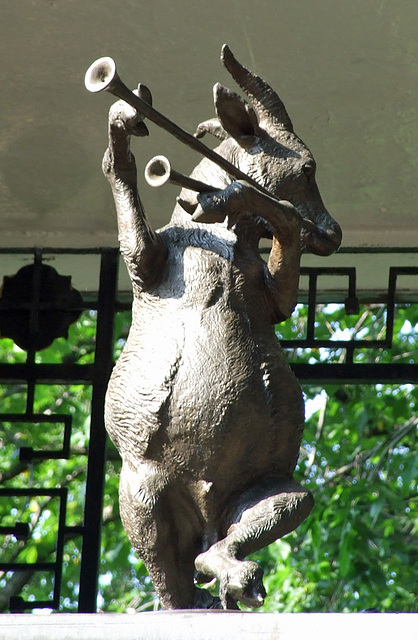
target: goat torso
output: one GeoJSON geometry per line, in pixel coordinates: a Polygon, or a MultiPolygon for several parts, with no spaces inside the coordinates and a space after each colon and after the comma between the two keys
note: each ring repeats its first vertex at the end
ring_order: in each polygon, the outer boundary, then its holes
{"type": "Polygon", "coordinates": [[[303,424],[303,404],[300,388],[286,361],[268,316],[268,297],[264,282],[266,266],[257,251],[242,245],[233,231],[222,225],[211,225],[210,232],[202,226],[189,229],[170,225],[159,232],[168,248],[168,255],[162,276],[151,291],[138,293],[134,301],[132,326],[125,349],[116,366],[109,387],[111,403],[107,410],[107,426],[120,451],[134,469],[140,458],[160,462],[168,475],[216,483],[219,491],[231,492],[245,486],[247,479],[269,475],[290,477],[296,464],[303,424]]]}

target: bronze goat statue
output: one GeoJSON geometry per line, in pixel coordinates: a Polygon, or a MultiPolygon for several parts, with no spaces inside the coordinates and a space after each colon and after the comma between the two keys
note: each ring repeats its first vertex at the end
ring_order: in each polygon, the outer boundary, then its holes
{"type": "MultiPolygon", "coordinates": [[[[114,369],[107,392],[106,421],[108,433],[121,454],[120,503],[121,515],[127,535],[149,573],[164,609],[213,608],[238,609],[237,601],[249,607],[260,607],[266,594],[259,565],[244,558],[295,529],[308,515],[313,505],[312,494],[293,479],[304,423],[303,395],[277,340],[274,325],[289,317],[296,304],[301,252],[329,255],[341,245],[341,229],[324,207],[315,180],[315,161],[305,144],[297,137],[281,99],[263,80],[241,65],[225,45],[222,51],[223,64],[246,95],[248,101],[219,84],[214,87],[216,117],[199,125],[196,136],[209,132],[222,140],[215,152],[243,171],[249,180],[234,180],[229,172],[204,157],[191,175],[215,188],[195,195],[183,188],[168,225],[155,232],[150,226],[137,192],[135,160],[130,150],[130,136],[148,134],[141,114],[121,100],[111,107],[109,118],[109,144],[102,167],[110,183],[116,204],[121,251],[132,281],[134,295],[132,324],[127,343],[114,369]],[[266,236],[273,239],[267,264],[260,256],[259,241],[266,236]],[[219,580],[219,597],[196,585],[219,580]]],[[[137,95],[149,105],[150,92],[140,84],[137,95]]]]}

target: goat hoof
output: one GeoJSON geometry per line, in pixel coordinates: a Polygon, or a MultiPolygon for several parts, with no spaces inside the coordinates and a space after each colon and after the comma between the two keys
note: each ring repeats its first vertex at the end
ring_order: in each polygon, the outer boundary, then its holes
{"type": "Polygon", "coordinates": [[[239,564],[234,567],[227,570],[221,580],[220,589],[220,595],[221,601],[225,609],[229,609],[238,608],[236,604],[237,601],[250,608],[257,608],[263,605],[266,594],[262,581],[263,571],[255,562],[247,561],[239,564]]]}

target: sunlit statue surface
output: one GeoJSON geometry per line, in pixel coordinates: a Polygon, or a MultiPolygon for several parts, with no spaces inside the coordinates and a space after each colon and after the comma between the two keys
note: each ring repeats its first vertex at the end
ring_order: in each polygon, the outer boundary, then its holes
{"type": "MultiPolygon", "coordinates": [[[[285,358],[275,333],[275,325],[290,316],[296,304],[301,252],[329,255],[341,245],[341,229],[325,209],[315,179],[315,160],[295,132],[281,99],[264,81],[241,65],[225,45],[222,51],[222,62],[248,99],[218,84],[214,90],[216,118],[203,122],[196,131],[198,139],[208,132],[221,140],[216,152],[248,175],[248,180],[237,180],[206,157],[196,167],[191,176],[215,188],[197,193],[183,187],[168,225],[157,231],[152,230],[138,196],[135,161],[130,149],[130,136],[148,134],[143,115],[121,100],[109,109],[109,144],[102,167],[110,183],[116,206],[121,250],[132,281],[134,296],[132,325],[126,346],[114,369],[107,393],[105,425],[123,460],[120,482],[120,513],[130,541],[147,568],[164,609],[211,608],[238,609],[237,601],[249,607],[260,607],[266,594],[259,565],[245,557],[295,529],[308,515],[313,505],[312,494],[293,479],[304,423],[304,407],[301,389],[285,358]],[[259,242],[262,237],[273,238],[267,263],[260,257],[259,242]],[[219,582],[219,597],[199,586],[215,579],[219,582]],[[255,188],[254,181],[271,194],[255,188]]],[[[150,105],[149,89],[140,85],[136,93],[150,105]]]]}

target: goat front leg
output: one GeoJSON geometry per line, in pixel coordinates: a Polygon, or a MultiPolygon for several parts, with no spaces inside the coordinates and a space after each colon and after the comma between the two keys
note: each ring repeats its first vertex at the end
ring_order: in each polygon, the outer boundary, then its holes
{"type": "Polygon", "coordinates": [[[264,194],[245,182],[237,181],[230,184],[224,190],[202,193],[198,196],[199,206],[191,218],[197,222],[222,222],[228,215],[228,226],[231,227],[247,214],[260,217],[268,222],[273,235],[273,242],[266,270],[266,286],[271,303],[271,320],[273,324],[280,322],[291,316],[296,304],[299,279],[301,250],[300,236],[301,232],[301,216],[298,210],[288,201],[276,199],[264,194]]]}
{"type": "MultiPolygon", "coordinates": [[[[161,271],[167,252],[165,245],[158,234],[153,231],[147,218],[137,190],[137,175],[135,159],[130,149],[130,143],[131,135],[140,136],[147,135],[148,131],[139,114],[123,101],[119,101],[111,106],[109,113],[108,146],[103,159],[102,169],[111,186],[118,218],[118,232],[121,251],[134,287],[138,291],[148,288],[155,283],[161,271]]],[[[150,94],[146,88],[142,86],[142,92],[147,94],[150,101],[150,94]]]]}

